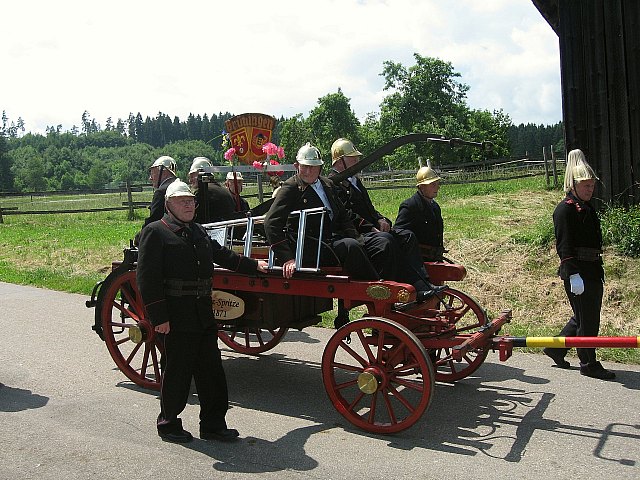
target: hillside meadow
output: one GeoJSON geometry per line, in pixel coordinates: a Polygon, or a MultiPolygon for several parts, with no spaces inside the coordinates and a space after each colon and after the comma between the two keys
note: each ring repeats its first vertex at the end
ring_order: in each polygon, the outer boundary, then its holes
{"type": "MultiPolygon", "coordinates": [[[[467,267],[467,278],[451,286],[470,294],[493,317],[505,308],[513,310],[513,320],[502,333],[521,336],[555,335],[570,316],[570,310],[561,282],[556,274],[558,261],[553,244],[552,211],[563,196],[562,191],[546,189],[542,176],[523,179],[461,185],[442,185],[438,198],[445,222],[445,246],[449,251],[447,257],[467,267]]],[[[89,295],[95,283],[103,279],[110,272],[111,262],[122,258],[122,251],[141,226],[146,210],[136,210],[136,220],[128,221],[126,211],[73,214],[5,216],[0,228],[0,281],[34,286],[89,295]]],[[[601,335],[640,336],[640,271],[637,260],[618,255],[608,246],[604,255],[606,278],[602,315],[601,335]]],[[[394,220],[400,202],[414,193],[415,189],[399,186],[393,189],[371,190],[372,200],[383,214],[394,220]]],[[[627,349],[601,350],[601,358],[627,363],[640,363],[639,350],[627,349]]],[[[332,325],[333,313],[323,315],[323,325],[332,325]]],[[[352,311],[352,318],[362,315],[362,311],[352,311]]]]}

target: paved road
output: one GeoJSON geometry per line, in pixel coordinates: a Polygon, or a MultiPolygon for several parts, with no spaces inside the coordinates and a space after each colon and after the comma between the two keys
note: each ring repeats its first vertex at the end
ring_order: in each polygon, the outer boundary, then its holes
{"type": "MultiPolygon", "coordinates": [[[[289,333],[278,347],[258,359],[223,350],[232,403],[228,416],[229,424],[239,429],[243,440],[234,444],[207,443],[198,439],[186,446],[164,443],[156,436],[154,423],[158,410],[157,394],[137,388],[116,369],[104,345],[91,330],[93,311],[84,307],[84,296],[0,283],[0,479],[153,479],[248,478],[260,473],[261,478],[296,479],[351,479],[472,477],[476,479],[565,478],[640,478],[640,367],[608,364],[619,376],[615,383],[581,377],[576,369],[565,371],[550,367],[546,356],[518,353],[502,364],[494,353],[474,376],[453,385],[437,384],[430,409],[414,427],[394,436],[373,435],[355,429],[334,410],[326,397],[320,375],[321,354],[331,331],[315,328],[289,333]]],[[[193,397],[182,419],[186,427],[197,433],[197,397],[193,397]]]]}

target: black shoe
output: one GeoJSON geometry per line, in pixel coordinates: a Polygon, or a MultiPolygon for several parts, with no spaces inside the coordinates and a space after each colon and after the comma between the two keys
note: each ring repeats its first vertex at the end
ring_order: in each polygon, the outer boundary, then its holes
{"type": "Polygon", "coordinates": [[[418,291],[416,295],[416,302],[421,303],[425,301],[431,297],[443,291],[449,287],[447,285],[443,285],[439,286],[431,285],[429,290],[418,291]]]}
{"type": "Polygon", "coordinates": [[[588,364],[580,367],[580,373],[586,376],[603,380],[611,380],[615,378],[615,373],[605,369],[600,362],[596,362],[593,364],[588,364]]]}
{"type": "Polygon", "coordinates": [[[173,443],[188,443],[192,441],[193,437],[191,433],[183,429],[179,429],[181,430],[177,430],[169,432],[163,432],[158,429],[158,435],[165,441],[173,443]]]}
{"type": "Polygon", "coordinates": [[[204,440],[214,440],[221,441],[225,442],[234,441],[239,437],[239,432],[235,429],[224,428],[219,430],[209,431],[200,431],[200,438],[204,440]]]}
{"type": "Polygon", "coordinates": [[[564,354],[560,350],[552,348],[544,348],[543,353],[549,357],[555,362],[555,366],[559,368],[566,369],[570,368],[570,363],[564,359],[564,354]]]}
{"type": "Polygon", "coordinates": [[[347,324],[350,320],[348,314],[346,315],[342,314],[338,314],[334,320],[334,326],[337,330],[338,329],[347,324]]]}

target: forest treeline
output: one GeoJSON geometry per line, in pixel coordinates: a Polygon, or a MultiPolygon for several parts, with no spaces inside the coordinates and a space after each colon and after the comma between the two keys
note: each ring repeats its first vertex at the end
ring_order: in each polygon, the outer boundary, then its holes
{"type": "MultiPolygon", "coordinates": [[[[330,145],[338,137],[349,137],[365,155],[397,136],[413,132],[424,132],[476,141],[490,141],[494,147],[490,153],[471,147],[451,148],[438,144],[428,143],[404,146],[384,158],[385,164],[372,166],[372,170],[418,168],[417,157],[430,158],[436,166],[461,162],[477,161],[487,158],[521,157],[527,154],[534,158],[542,158],[542,148],[552,146],[557,153],[564,150],[562,123],[549,126],[530,124],[513,125],[505,112],[470,109],[465,102],[468,86],[458,81],[459,75],[448,62],[415,54],[416,64],[408,67],[390,61],[384,62],[385,91],[389,93],[382,101],[379,112],[370,114],[361,123],[351,109],[350,101],[340,89],[321,98],[307,116],[298,114],[290,118],[278,117],[272,141],[286,150],[285,162],[292,163],[298,148],[308,141],[319,147],[328,166],[330,162],[330,145]]],[[[102,125],[85,110],[78,125],[65,132],[61,126],[47,126],[45,134],[28,133],[20,116],[13,122],[3,110],[0,132],[0,192],[87,189],[98,189],[127,182],[142,183],[146,181],[150,164],[160,155],[169,155],[177,159],[179,175],[184,179],[194,156],[206,156],[216,164],[223,164],[225,143],[224,121],[235,115],[231,113],[189,114],[185,120],[160,112],[153,117],[130,113],[126,118],[108,119],[102,125]]]]}

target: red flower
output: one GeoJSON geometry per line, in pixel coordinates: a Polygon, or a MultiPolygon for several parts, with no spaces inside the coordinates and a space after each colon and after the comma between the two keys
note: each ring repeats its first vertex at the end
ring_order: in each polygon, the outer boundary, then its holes
{"type": "MultiPolygon", "coordinates": [[[[270,171],[266,173],[270,176],[282,176],[284,173],[284,171],[270,171]]],[[[270,160],[270,165],[280,165],[280,163],[274,159],[270,160]]]]}
{"type": "Polygon", "coordinates": [[[264,167],[262,163],[256,160],[256,161],[253,162],[253,167],[259,170],[262,170],[264,167]]]}

